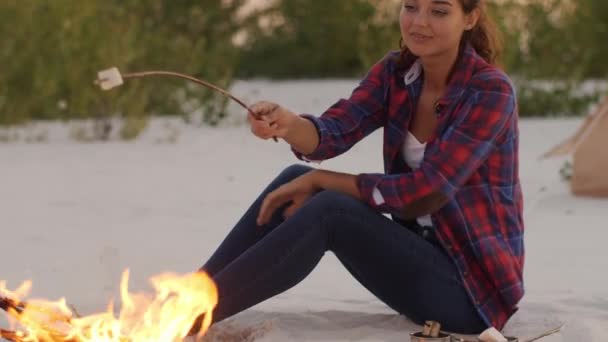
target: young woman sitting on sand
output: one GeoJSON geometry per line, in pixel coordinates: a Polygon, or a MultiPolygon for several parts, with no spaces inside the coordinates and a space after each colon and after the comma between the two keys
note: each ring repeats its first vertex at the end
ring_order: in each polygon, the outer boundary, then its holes
{"type": "Polygon", "coordinates": [[[493,326],[501,330],[524,294],[522,277],[524,260],[522,209],[522,195],[518,175],[518,138],[516,98],[511,81],[495,64],[499,51],[495,32],[482,0],[405,0],[399,15],[403,49],[388,54],[374,65],[349,98],[340,100],[320,116],[298,115],[274,103],[258,102],[251,109],[260,117],[248,116],[252,132],[261,139],[283,138],[301,160],[319,161],[340,155],[378,128],[384,129],[384,173],[352,175],[296,165],[288,167],[267,186],[201,269],[212,277],[219,289],[219,303],[214,312],[213,322],[222,320],[289,289],[305,278],[316,266],[327,250],[333,252],[355,279],[391,308],[419,324],[427,320],[439,321],[446,331],[474,334],[493,326]]]}

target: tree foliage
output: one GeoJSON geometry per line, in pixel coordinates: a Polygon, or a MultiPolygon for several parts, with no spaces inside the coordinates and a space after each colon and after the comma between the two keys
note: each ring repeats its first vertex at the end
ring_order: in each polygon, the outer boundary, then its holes
{"type": "Polygon", "coordinates": [[[511,46],[506,65],[509,71],[516,76],[519,93],[520,112],[525,115],[547,115],[582,114],[587,112],[588,104],[597,100],[601,93],[597,88],[586,91],[581,91],[581,82],[591,79],[608,79],[608,63],[603,63],[608,53],[608,49],[604,41],[608,41],[608,6],[605,1],[597,0],[570,1],[566,0],[549,0],[525,2],[508,0],[498,8],[503,14],[503,31],[508,33],[507,43],[511,46]],[[530,82],[530,80],[541,80],[545,82],[530,82]]]}
{"type": "Polygon", "coordinates": [[[374,6],[368,0],[329,0],[314,2],[307,0],[289,0],[279,2],[265,13],[268,18],[281,18],[270,28],[263,26],[252,34],[239,70],[239,75],[244,77],[261,76],[276,78],[320,78],[350,76],[362,71],[362,63],[359,47],[367,25],[375,14],[374,6]]]}
{"type": "MultiPolygon", "coordinates": [[[[588,103],[597,98],[597,93],[579,93],[580,82],[588,78],[606,79],[608,75],[608,63],[604,62],[608,54],[608,2],[601,0],[545,0],[531,1],[509,0],[491,1],[487,3],[490,12],[503,35],[505,44],[502,66],[516,79],[522,115],[550,115],[568,113],[585,113],[588,103]],[[547,87],[540,81],[555,81],[552,86],[547,87]]],[[[338,1],[306,2],[302,0],[281,0],[276,3],[273,16],[283,18],[270,27],[266,26],[250,38],[241,62],[239,75],[245,77],[293,78],[298,77],[361,77],[368,68],[388,51],[397,49],[400,36],[398,22],[401,0],[338,1]]]]}
{"type": "MultiPolygon", "coordinates": [[[[275,0],[270,7],[244,15],[242,9],[247,0],[153,0],[144,2],[132,0],[81,1],[63,0],[5,0],[0,2],[0,64],[0,124],[10,124],[37,119],[105,118],[120,115],[141,126],[142,119],[151,114],[180,114],[188,117],[194,113],[203,113],[203,121],[213,124],[221,120],[226,100],[202,88],[171,79],[150,79],[131,81],[124,87],[108,92],[100,92],[92,82],[98,70],[117,65],[123,72],[160,69],[182,72],[200,77],[227,88],[234,77],[301,78],[361,77],[371,65],[389,51],[398,49],[400,34],[398,22],[401,0],[327,0],[323,1],[275,0]]],[[[517,81],[522,115],[581,113],[597,94],[576,92],[582,79],[608,79],[608,20],[608,3],[604,0],[545,0],[531,1],[509,0],[488,0],[489,7],[505,37],[504,67],[517,81]],[[540,86],[531,80],[555,82],[552,87],[540,86]]]]}
{"type": "MultiPolygon", "coordinates": [[[[223,86],[229,86],[239,53],[232,43],[232,38],[241,28],[242,20],[235,14],[244,0],[224,1],[202,0],[157,0],[144,2],[133,0],[77,1],[65,0],[5,0],[0,3],[0,32],[3,42],[0,48],[0,62],[3,66],[0,75],[0,123],[13,123],[36,119],[64,119],[92,117],[105,117],[118,114],[126,117],[168,113],[187,114],[194,106],[184,106],[185,103],[208,103],[211,95],[201,88],[185,86],[183,82],[169,79],[151,79],[132,81],[117,90],[102,92],[93,84],[97,71],[114,65],[124,72],[158,69],[176,71],[194,75],[223,86]]],[[[220,108],[207,120],[216,122],[222,114],[220,108]]]]}

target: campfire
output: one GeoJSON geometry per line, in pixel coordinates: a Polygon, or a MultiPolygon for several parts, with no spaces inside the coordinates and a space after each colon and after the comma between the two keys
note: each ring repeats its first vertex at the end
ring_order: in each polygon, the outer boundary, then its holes
{"type": "Polygon", "coordinates": [[[11,325],[10,330],[0,329],[0,337],[11,341],[28,342],[95,342],[180,341],[190,333],[193,326],[199,317],[203,317],[198,336],[203,336],[211,322],[213,310],[217,303],[217,288],[213,282],[205,273],[199,272],[184,275],[164,274],[153,277],[150,281],[156,293],[152,295],[144,293],[129,293],[128,288],[129,271],[123,273],[120,288],[121,302],[119,314],[115,315],[114,305],[111,300],[105,312],[82,317],[74,308],[70,308],[63,298],[57,301],[52,301],[33,299],[26,300],[32,286],[30,281],[25,282],[17,289],[13,291],[7,290],[5,282],[0,281],[0,306],[7,314],[11,325]]]}

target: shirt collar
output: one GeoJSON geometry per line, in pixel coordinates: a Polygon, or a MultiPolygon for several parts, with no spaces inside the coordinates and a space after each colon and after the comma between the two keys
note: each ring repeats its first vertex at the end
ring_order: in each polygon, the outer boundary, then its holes
{"type": "MultiPolygon", "coordinates": [[[[481,60],[481,58],[470,44],[467,44],[463,49],[453,69],[444,95],[439,99],[438,103],[444,105],[461,96],[464,91],[466,85],[472,77],[473,74],[476,68],[476,64],[481,60]]],[[[416,59],[404,75],[404,80],[406,87],[412,84],[420,78],[422,74],[422,65],[419,59],[416,59]]]]}

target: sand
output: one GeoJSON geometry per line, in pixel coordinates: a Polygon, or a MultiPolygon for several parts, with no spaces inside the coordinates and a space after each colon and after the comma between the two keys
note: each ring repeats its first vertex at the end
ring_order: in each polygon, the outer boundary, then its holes
{"type": "MultiPolygon", "coordinates": [[[[55,299],[65,296],[83,313],[103,311],[110,297],[116,296],[121,272],[126,268],[131,269],[131,289],[147,289],[147,278],[164,271],[190,272],[203,263],[262,188],[283,168],[298,161],[291,155],[287,144],[256,140],[242,123],[243,113],[231,106],[232,117],[219,128],[187,126],[175,121],[154,120],[149,130],[136,142],[76,143],[68,138],[67,129],[63,124],[51,123],[37,125],[34,130],[44,131],[48,139],[45,143],[14,142],[0,145],[0,207],[2,211],[2,247],[0,251],[0,275],[13,289],[25,279],[32,279],[34,296],[55,299]],[[170,143],[168,126],[178,131],[177,141],[170,143]]],[[[558,171],[565,159],[539,160],[540,155],[576,129],[582,119],[521,119],[520,171],[525,197],[526,293],[519,312],[510,320],[505,330],[510,335],[531,336],[565,322],[563,332],[543,341],[608,341],[608,278],[605,271],[608,209],[608,200],[579,198],[571,196],[567,183],[561,180],[558,171]]],[[[409,334],[420,329],[379,302],[352,278],[329,252],[310,276],[293,289],[213,327],[207,341],[409,341],[409,334]]],[[[258,81],[236,83],[233,91],[250,102],[260,99],[277,101],[297,112],[319,113],[339,97],[347,95],[355,83],[351,80],[270,82],[258,81]]],[[[319,167],[352,173],[381,171],[381,135],[379,131],[373,134],[345,155],[322,163],[319,167]]],[[[0,317],[0,327],[7,327],[5,319],[0,317]]]]}

